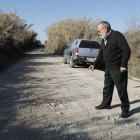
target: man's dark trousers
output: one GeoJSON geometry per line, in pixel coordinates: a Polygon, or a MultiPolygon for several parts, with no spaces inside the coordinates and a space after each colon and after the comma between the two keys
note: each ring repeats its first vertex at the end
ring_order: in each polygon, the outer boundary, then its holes
{"type": "Polygon", "coordinates": [[[103,100],[102,105],[107,105],[107,106],[109,105],[110,107],[111,104],[114,87],[114,83],[115,84],[118,92],[118,94],[122,104],[121,106],[122,112],[128,112],[130,107],[129,105],[129,101],[127,91],[127,86],[128,76],[128,72],[126,71],[121,73],[120,70],[120,69],[112,71],[105,70],[105,78],[104,82],[103,95],[103,100]]]}

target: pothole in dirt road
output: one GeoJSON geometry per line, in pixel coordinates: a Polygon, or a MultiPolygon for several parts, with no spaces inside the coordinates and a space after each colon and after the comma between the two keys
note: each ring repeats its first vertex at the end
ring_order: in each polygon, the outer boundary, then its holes
{"type": "Polygon", "coordinates": [[[55,107],[56,106],[62,103],[61,102],[61,101],[56,99],[44,98],[40,98],[38,99],[32,100],[29,102],[33,105],[37,105],[35,106],[42,105],[50,105],[55,107]]]}
{"type": "Polygon", "coordinates": [[[59,110],[57,109],[61,110],[65,110],[69,108],[71,108],[72,105],[69,103],[64,103],[66,102],[62,100],[62,101],[57,99],[43,98],[39,98],[37,99],[33,99],[25,101],[23,104],[18,106],[18,108],[26,108],[28,106],[40,106],[45,107],[45,106],[50,108],[52,109],[59,110]]]}

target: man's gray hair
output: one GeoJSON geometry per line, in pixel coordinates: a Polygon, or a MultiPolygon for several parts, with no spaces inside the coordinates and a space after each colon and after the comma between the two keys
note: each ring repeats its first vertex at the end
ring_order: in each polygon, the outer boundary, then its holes
{"type": "Polygon", "coordinates": [[[104,21],[100,21],[98,25],[101,24],[102,28],[105,28],[106,26],[107,29],[111,29],[111,27],[109,23],[110,22],[104,21]]]}

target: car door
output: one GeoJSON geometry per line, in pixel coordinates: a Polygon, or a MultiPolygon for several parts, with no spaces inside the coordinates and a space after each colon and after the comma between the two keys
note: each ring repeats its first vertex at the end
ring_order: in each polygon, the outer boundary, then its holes
{"type": "Polygon", "coordinates": [[[70,55],[71,49],[71,47],[74,42],[73,40],[68,46],[68,49],[66,51],[66,59],[68,60],[70,55]]]}
{"type": "Polygon", "coordinates": [[[64,50],[65,58],[67,61],[68,59],[68,51],[70,43],[67,48],[64,50]]]}

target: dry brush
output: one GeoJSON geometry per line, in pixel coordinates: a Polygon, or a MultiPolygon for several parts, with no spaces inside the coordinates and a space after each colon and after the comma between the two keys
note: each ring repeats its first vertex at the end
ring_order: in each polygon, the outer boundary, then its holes
{"type": "Polygon", "coordinates": [[[23,51],[26,51],[31,49],[37,47],[36,42],[35,43],[37,34],[35,31],[31,30],[29,30],[30,28],[33,24],[27,25],[26,20],[24,19],[22,19],[18,16],[16,11],[13,13],[7,13],[0,10],[0,68],[4,67],[10,61],[20,57],[22,55],[24,55],[23,51]]]}
{"type": "Polygon", "coordinates": [[[48,26],[46,30],[46,34],[48,39],[47,43],[47,47],[45,49],[46,52],[61,54],[62,56],[63,52],[63,48],[66,44],[67,47],[68,45],[72,40],[79,39],[88,39],[95,40],[99,41],[100,40],[98,36],[97,35],[97,31],[96,27],[99,22],[99,20],[91,20],[91,18],[87,19],[84,15],[84,17],[80,18],[82,17],[75,18],[69,17],[69,18],[65,20],[61,20],[52,24],[53,25],[48,26]]]}
{"type": "Polygon", "coordinates": [[[17,17],[17,12],[11,13],[6,13],[1,10],[0,13],[0,50],[4,50],[5,51],[10,50],[15,48],[16,49],[24,50],[24,47],[28,45],[26,44],[30,44],[33,43],[34,40],[37,35],[37,33],[33,31],[29,31],[29,28],[34,24],[28,25],[27,26],[26,21],[25,19],[21,19],[18,15],[17,17]]]}

